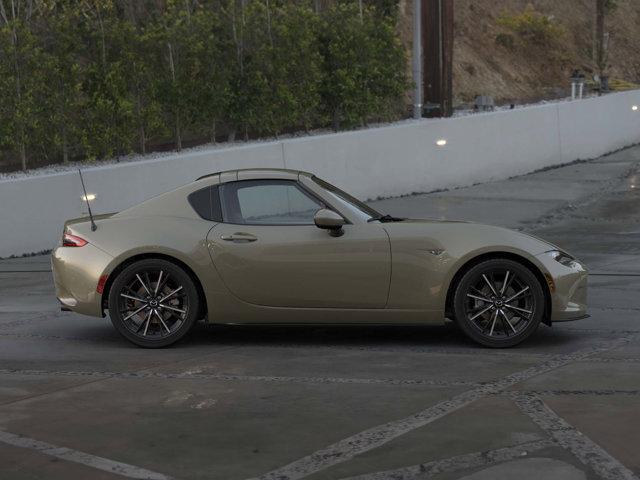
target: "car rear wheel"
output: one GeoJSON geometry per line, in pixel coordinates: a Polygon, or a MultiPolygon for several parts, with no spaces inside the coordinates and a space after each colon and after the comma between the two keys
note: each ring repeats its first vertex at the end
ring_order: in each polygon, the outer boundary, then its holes
{"type": "Polygon", "coordinates": [[[491,259],[475,265],[462,276],[455,290],[454,301],[455,321],[468,336],[480,344],[491,347],[508,347],[516,345],[528,338],[537,328],[544,314],[544,294],[539,281],[530,269],[515,261],[506,259],[491,259]]]}
{"type": "Polygon", "coordinates": [[[199,308],[199,300],[196,287],[191,277],[182,269],[169,261],[158,259],[148,259],[133,263],[120,272],[112,284],[109,295],[109,315],[114,326],[123,336],[135,344],[146,348],[157,348],[167,346],[181,339],[191,328],[195,322],[199,308]]]}

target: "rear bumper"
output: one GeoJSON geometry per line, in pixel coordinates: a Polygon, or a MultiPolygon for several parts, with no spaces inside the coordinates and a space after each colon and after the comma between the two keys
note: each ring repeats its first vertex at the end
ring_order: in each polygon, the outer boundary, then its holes
{"type": "Polygon", "coordinates": [[[112,257],[93,245],[88,244],[82,247],[57,247],[52,254],[52,269],[56,295],[61,305],[61,309],[66,311],[70,310],[82,314],[103,317],[102,302],[102,295],[98,293],[96,289],[100,276],[104,273],[112,259],[112,257]]]}

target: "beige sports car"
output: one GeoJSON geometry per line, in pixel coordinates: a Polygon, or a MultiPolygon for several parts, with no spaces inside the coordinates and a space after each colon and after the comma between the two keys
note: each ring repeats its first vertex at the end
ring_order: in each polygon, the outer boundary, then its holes
{"type": "Polygon", "coordinates": [[[381,214],[364,203],[308,172],[251,168],[212,174],[117,213],[66,221],[62,238],[52,256],[54,282],[62,309],[102,317],[107,310],[114,326],[123,336],[141,347],[164,347],[182,338],[200,318],[215,324],[434,324],[450,318],[473,340],[490,347],[514,346],[529,337],[542,321],[547,324],[586,317],[587,269],[571,255],[540,239],[503,228],[466,222],[404,219],[381,214]]]}

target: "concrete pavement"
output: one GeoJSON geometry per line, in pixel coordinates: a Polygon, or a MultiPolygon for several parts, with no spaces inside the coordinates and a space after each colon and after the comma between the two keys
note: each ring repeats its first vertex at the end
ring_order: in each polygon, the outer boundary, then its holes
{"type": "Polygon", "coordinates": [[[539,235],[574,253],[591,267],[589,320],[540,328],[534,337],[518,348],[496,351],[475,346],[452,327],[199,327],[177,347],[156,351],[138,349],[122,340],[107,321],[57,311],[46,256],[0,261],[0,479],[150,478],[205,479],[291,478],[326,479],[520,479],[639,479],[640,430],[640,318],[640,148],[632,148],[592,161],[463,189],[372,202],[379,210],[396,215],[473,220],[516,228],[539,235]]]}

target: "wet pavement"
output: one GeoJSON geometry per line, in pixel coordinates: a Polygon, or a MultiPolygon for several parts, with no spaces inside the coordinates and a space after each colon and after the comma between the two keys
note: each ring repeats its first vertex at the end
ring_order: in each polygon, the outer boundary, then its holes
{"type": "Polygon", "coordinates": [[[596,160],[462,189],[372,202],[377,209],[394,215],[469,220],[507,226],[542,236],[579,257],[590,266],[590,320],[541,327],[527,343],[509,350],[488,350],[471,343],[449,324],[438,327],[231,327],[199,325],[184,342],[165,350],[143,350],[130,345],[113,330],[109,321],[60,312],[54,298],[47,256],[0,261],[0,479],[115,479],[119,478],[186,479],[459,479],[640,479],[640,317],[640,148],[631,148],[596,160]]]}

